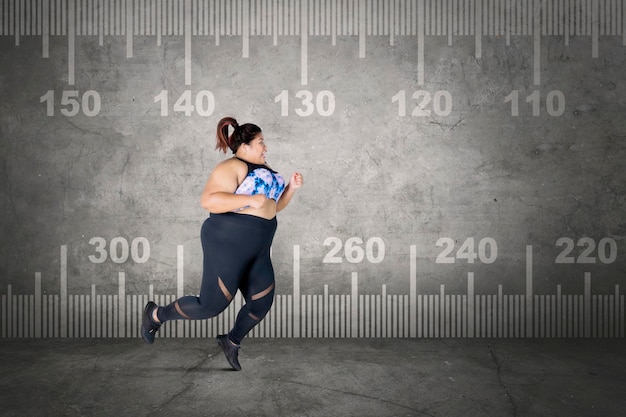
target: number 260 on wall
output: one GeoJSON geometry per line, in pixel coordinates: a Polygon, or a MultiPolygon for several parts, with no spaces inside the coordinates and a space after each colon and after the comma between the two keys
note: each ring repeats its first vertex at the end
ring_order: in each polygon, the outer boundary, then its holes
{"type": "Polygon", "coordinates": [[[360,263],[366,259],[371,263],[379,263],[383,261],[385,256],[385,245],[383,239],[379,237],[372,237],[365,242],[365,248],[362,247],[364,241],[358,237],[351,237],[346,240],[345,245],[340,238],[334,237],[328,237],[324,242],[324,246],[330,246],[331,248],[323,259],[323,263],[343,263],[343,257],[339,255],[343,246],[344,254],[346,260],[350,263],[360,263]]]}

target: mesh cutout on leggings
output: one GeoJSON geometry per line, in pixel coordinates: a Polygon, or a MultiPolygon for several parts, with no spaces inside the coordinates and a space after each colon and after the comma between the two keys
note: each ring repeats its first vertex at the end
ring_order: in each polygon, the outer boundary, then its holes
{"type": "Polygon", "coordinates": [[[183,312],[177,300],[174,304],[176,311],[184,318],[189,320],[190,319],[191,319],[188,315],[183,312]]]}
{"type": "MultiPolygon", "coordinates": [[[[257,300],[262,298],[268,295],[274,288],[274,283],[272,283],[269,287],[261,292],[258,293],[251,296],[251,300],[257,300]]],[[[248,314],[252,319],[256,321],[260,321],[262,319],[255,315],[250,312],[248,314]]]]}
{"type": "Polygon", "coordinates": [[[274,283],[272,283],[268,288],[263,291],[258,293],[251,296],[251,300],[257,300],[264,297],[270,293],[274,288],[274,283]]]}
{"type": "Polygon", "coordinates": [[[230,302],[233,298],[232,294],[230,293],[228,289],[225,285],[220,277],[218,275],[218,284],[220,288],[224,294],[227,300],[230,302]]]}

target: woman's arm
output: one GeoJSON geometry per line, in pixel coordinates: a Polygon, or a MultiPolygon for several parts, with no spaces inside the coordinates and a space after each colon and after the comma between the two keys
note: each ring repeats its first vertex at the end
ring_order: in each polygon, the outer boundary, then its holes
{"type": "Polygon", "coordinates": [[[277,203],[277,212],[279,212],[285,208],[289,203],[294,195],[296,190],[300,188],[303,184],[303,178],[301,173],[297,172],[292,175],[288,184],[280,198],[277,203]]]}
{"type": "Polygon", "coordinates": [[[211,174],[205,186],[201,196],[201,206],[208,211],[214,213],[224,213],[240,209],[246,207],[261,208],[268,199],[263,195],[257,195],[251,196],[234,194],[238,184],[237,165],[229,160],[221,163],[217,166],[211,174]]]}

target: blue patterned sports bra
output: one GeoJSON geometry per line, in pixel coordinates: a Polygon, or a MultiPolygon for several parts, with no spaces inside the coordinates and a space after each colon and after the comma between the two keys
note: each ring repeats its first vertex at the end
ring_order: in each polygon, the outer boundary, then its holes
{"type": "Polygon", "coordinates": [[[248,173],[246,177],[238,187],[234,194],[251,195],[255,195],[260,194],[264,195],[268,198],[278,201],[285,188],[285,182],[283,177],[277,172],[264,165],[254,164],[237,157],[235,158],[247,164],[248,168],[248,173]]]}

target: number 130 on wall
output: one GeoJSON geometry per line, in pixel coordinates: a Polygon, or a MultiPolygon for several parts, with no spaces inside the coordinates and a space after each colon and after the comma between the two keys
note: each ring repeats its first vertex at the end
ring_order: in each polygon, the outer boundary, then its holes
{"type": "MultiPolygon", "coordinates": [[[[333,116],[335,109],[335,96],[330,90],[323,90],[317,93],[314,93],[308,90],[301,90],[293,94],[299,106],[293,109],[298,116],[303,117],[307,117],[316,114],[320,116],[326,117],[333,116]]],[[[281,103],[281,116],[289,116],[290,108],[290,91],[284,90],[274,98],[274,103],[281,103]]]]}

